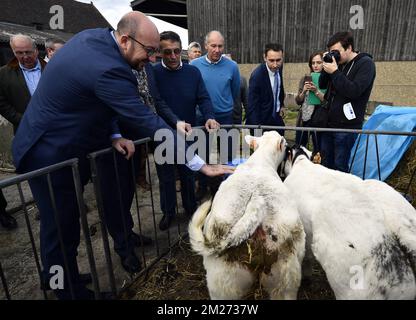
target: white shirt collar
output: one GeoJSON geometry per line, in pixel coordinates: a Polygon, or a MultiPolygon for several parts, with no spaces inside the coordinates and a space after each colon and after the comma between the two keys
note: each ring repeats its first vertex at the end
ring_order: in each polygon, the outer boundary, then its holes
{"type": "Polygon", "coordinates": [[[209,59],[207,55],[205,55],[205,57],[206,61],[210,64],[214,64],[215,65],[219,63],[220,63],[223,58],[223,56],[221,56],[219,60],[215,62],[213,62],[210,60],[209,59]]]}
{"type": "Polygon", "coordinates": [[[112,31],[110,33],[112,37],[117,45],[117,48],[118,46],[120,53],[121,51],[121,49],[119,43],[118,43],[116,38],[115,33],[116,32],[112,31]]]}
{"type": "MultiPolygon", "coordinates": [[[[266,62],[265,64],[267,69],[270,77],[274,77],[275,73],[275,72],[271,71],[266,62]]],[[[278,70],[276,72],[279,72],[279,68],[278,70]]]]}
{"type": "Polygon", "coordinates": [[[180,64],[179,65],[176,69],[172,69],[165,64],[162,58],[161,62],[162,66],[167,69],[172,71],[176,71],[181,69],[183,66],[182,60],[180,60],[180,64]]]}

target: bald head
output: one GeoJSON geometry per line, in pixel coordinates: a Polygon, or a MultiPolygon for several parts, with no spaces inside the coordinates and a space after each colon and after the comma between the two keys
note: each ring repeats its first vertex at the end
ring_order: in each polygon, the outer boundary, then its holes
{"type": "Polygon", "coordinates": [[[220,41],[224,42],[224,38],[221,32],[214,30],[209,32],[208,32],[206,36],[205,37],[205,44],[207,44],[211,41],[220,41]]]}
{"type": "Polygon", "coordinates": [[[124,35],[129,35],[133,37],[143,37],[147,36],[150,38],[155,38],[158,43],[159,39],[159,33],[156,26],[146,15],[141,12],[137,11],[133,11],[124,15],[119,22],[117,26],[117,32],[121,35],[126,34],[124,35]]]}
{"type": "Polygon", "coordinates": [[[220,60],[224,50],[224,38],[222,34],[218,31],[213,30],[215,31],[211,31],[206,35],[205,40],[205,48],[207,51],[207,56],[210,61],[215,62],[219,61],[220,60]]]}
{"type": "Polygon", "coordinates": [[[159,49],[159,33],[154,23],[145,15],[141,12],[133,11],[124,15],[119,22],[117,26],[116,37],[118,43],[122,54],[129,64],[135,69],[141,69],[146,62],[155,61],[154,51],[155,52],[159,49]]]}

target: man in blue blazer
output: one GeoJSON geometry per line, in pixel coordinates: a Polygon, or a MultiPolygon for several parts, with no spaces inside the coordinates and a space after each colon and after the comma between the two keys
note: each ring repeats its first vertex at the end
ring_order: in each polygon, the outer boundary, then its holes
{"type": "MultiPolygon", "coordinates": [[[[281,45],[277,44],[266,44],[264,52],[264,63],[258,66],[252,73],[249,82],[248,105],[247,110],[246,123],[248,125],[286,126],[283,120],[284,114],[284,102],[285,96],[282,73],[283,65],[283,49],[281,45]]],[[[282,136],[285,130],[278,130],[282,136]]]]}
{"type": "MultiPolygon", "coordinates": [[[[137,81],[131,70],[140,69],[147,63],[155,60],[154,54],[159,46],[159,34],[155,25],[142,13],[135,11],[127,14],[122,18],[114,32],[109,29],[95,29],[83,31],[72,38],[51,60],[43,75],[23,117],[13,143],[13,157],[18,172],[28,172],[72,158],[78,158],[82,185],[86,184],[90,176],[87,154],[110,145],[111,119],[118,115],[122,121],[128,124],[140,135],[153,137],[157,130],[163,128],[170,129],[168,125],[139,100],[137,88],[137,81]]],[[[71,169],[64,169],[51,174],[51,181],[59,218],[56,223],[50,197],[46,177],[32,179],[29,183],[40,212],[40,241],[42,262],[45,273],[49,273],[53,266],[62,266],[65,270],[64,288],[54,290],[59,299],[92,299],[93,294],[80,279],[76,259],[80,236],[79,216],[71,169]],[[58,232],[59,228],[62,233],[63,252],[61,249],[58,232]],[[71,294],[69,282],[74,286],[71,294]]],[[[207,165],[195,156],[187,165],[208,175],[219,175],[231,171],[224,167],[207,165]]],[[[132,141],[121,138],[113,141],[113,146],[128,158],[135,152],[132,141]]]]}

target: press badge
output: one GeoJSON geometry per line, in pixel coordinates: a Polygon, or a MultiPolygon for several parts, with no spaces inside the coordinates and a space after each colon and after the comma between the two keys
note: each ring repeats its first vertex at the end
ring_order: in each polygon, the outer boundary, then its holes
{"type": "Polygon", "coordinates": [[[344,114],[348,120],[352,120],[356,118],[356,116],[353,108],[351,103],[348,103],[343,105],[343,110],[344,114]]]}

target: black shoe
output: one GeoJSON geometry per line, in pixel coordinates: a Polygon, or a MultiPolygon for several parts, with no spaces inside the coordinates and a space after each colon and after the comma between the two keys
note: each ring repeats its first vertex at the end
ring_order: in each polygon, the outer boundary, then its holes
{"type": "Polygon", "coordinates": [[[133,242],[134,246],[139,247],[143,245],[143,246],[150,245],[153,243],[153,240],[149,237],[142,235],[141,236],[133,232],[132,233],[130,236],[133,242]]]}
{"type": "MultiPolygon", "coordinates": [[[[79,277],[79,283],[85,285],[92,283],[92,277],[90,273],[85,273],[87,274],[80,274],[79,277]]],[[[51,290],[49,282],[49,280],[45,279],[44,278],[41,282],[41,290],[46,290],[44,291],[51,290]]]]}
{"type": "Polygon", "coordinates": [[[168,215],[164,214],[159,224],[159,229],[163,231],[168,229],[172,223],[175,217],[171,215],[168,215]]]}
{"type": "Polygon", "coordinates": [[[0,213],[0,223],[5,229],[10,230],[17,228],[17,222],[15,218],[9,214],[5,212],[4,213],[0,213]]]}
{"type": "Polygon", "coordinates": [[[201,201],[208,193],[208,191],[207,187],[205,187],[198,189],[199,190],[195,193],[195,197],[196,201],[201,201]]]}
{"type": "Polygon", "coordinates": [[[139,259],[135,254],[136,253],[130,253],[129,255],[124,258],[121,258],[121,263],[123,267],[127,272],[132,273],[136,273],[140,271],[142,269],[140,260],[139,259]]]}

